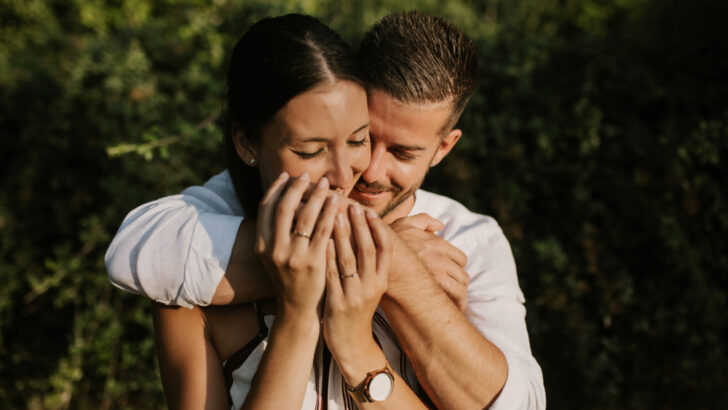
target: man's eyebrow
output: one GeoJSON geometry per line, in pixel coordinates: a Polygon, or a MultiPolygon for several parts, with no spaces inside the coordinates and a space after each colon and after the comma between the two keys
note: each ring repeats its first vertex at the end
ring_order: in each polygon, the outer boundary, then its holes
{"type": "MultiPolygon", "coordinates": [[[[310,138],[306,138],[301,140],[300,142],[304,143],[313,142],[327,142],[331,139],[330,138],[320,137],[312,137],[310,138]]],[[[367,123],[361,126],[351,133],[350,136],[358,133],[369,126],[371,122],[367,122],[367,123]]]]}
{"type": "Polygon", "coordinates": [[[413,145],[407,145],[397,144],[392,147],[402,150],[409,151],[421,151],[426,150],[426,148],[421,146],[413,145]]]}

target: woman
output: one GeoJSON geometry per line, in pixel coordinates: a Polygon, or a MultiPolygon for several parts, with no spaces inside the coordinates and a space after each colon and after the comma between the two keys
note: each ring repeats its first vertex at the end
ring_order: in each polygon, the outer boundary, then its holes
{"type": "Polygon", "coordinates": [[[240,40],[233,51],[228,79],[228,108],[231,126],[226,136],[227,161],[234,185],[248,218],[257,218],[256,248],[275,286],[277,314],[263,317],[260,308],[249,306],[185,310],[154,305],[154,314],[160,366],[168,402],[171,408],[288,408],[419,408],[424,406],[396,371],[403,361],[392,352],[395,341],[385,322],[374,313],[386,286],[391,253],[387,226],[372,212],[344,199],[370,160],[366,95],[349,51],[335,33],[310,16],[291,15],[258,21],[240,40]],[[317,182],[311,191],[310,181],[317,182]]]}

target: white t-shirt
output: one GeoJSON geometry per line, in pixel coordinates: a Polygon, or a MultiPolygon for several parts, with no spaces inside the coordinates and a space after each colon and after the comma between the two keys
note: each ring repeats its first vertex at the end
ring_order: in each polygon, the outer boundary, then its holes
{"type": "MultiPolygon", "coordinates": [[[[181,194],[165,197],[136,208],[127,215],[106,253],[106,265],[110,281],[116,286],[130,292],[144,295],[158,302],[188,307],[209,305],[226,268],[243,214],[228,172],[224,171],[208,180],[204,185],[187,188],[181,194]]],[[[495,220],[491,217],[474,213],[452,199],[418,189],[410,215],[426,213],[442,222],[446,226],[438,234],[465,253],[469,259],[466,268],[470,278],[465,316],[482,334],[501,349],[508,363],[508,377],[505,385],[491,409],[544,409],[546,403],[541,369],[531,353],[525,320],[524,297],[518,283],[515,264],[509,244],[495,220]]]]}

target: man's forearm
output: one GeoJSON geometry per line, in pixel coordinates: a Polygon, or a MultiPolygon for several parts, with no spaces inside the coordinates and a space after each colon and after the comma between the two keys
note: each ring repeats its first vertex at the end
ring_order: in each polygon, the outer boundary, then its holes
{"type": "Polygon", "coordinates": [[[397,263],[396,266],[408,266],[406,274],[397,273],[401,280],[394,279],[381,303],[383,309],[414,368],[419,381],[439,408],[483,408],[490,404],[504,386],[507,376],[507,364],[503,353],[477,330],[432,279],[424,265],[415,260],[405,264],[397,263]]]}
{"type": "Polygon", "coordinates": [[[223,278],[216,289],[211,302],[212,305],[229,305],[246,303],[274,298],[273,289],[266,271],[259,258],[254,251],[254,246],[256,238],[256,224],[254,220],[246,219],[240,224],[229,262],[223,278]]]}

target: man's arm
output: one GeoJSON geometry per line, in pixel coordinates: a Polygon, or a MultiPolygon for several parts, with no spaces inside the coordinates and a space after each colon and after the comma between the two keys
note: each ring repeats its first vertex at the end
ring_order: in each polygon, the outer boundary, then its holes
{"type": "Polygon", "coordinates": [[[191,307],[212,304],[241,303],[268,298],[273,295],[266,274],[254,253],[252,244],[255,234],[255,223],[243,223],[242,211],[228,173],[224,172],[210,179],[205,185],[188,188],[180,194],[163,198],[138,207],[128,214],[107,251],[105,260],[109,279],[115,286],[130,292],[143,295],[161,303],[191,307]]]}
{"type": "Polygon", "coordinates": [[[256,236],[256,221],[246,219],[241,224],[235,240],[225,274],[216,289],[211,301],[211,305],[233,305],[274,298],[273,287],[262,263],[254,251],[256,236]]]}
{"type": "Polygon", "coordinates": [[[469,287],[468,304],[465,316],[460,312],[450,298],[445,294],[410,248],[420,242],[411,236],[399,241],[395,248],[398,271],[390,273],[390,286],[381,305],[412,363],[420,382],[439,408],[482,408],[490,405],[494,408],[544,408],[545,400],[540,369],[531,354],[524,320],[525,310],[515,274],[515,268],[507,241],[499,231],[487,248],[467,253],[470,258],[468,265],[474,280],[469,287]]]}

